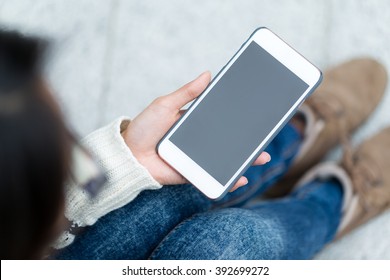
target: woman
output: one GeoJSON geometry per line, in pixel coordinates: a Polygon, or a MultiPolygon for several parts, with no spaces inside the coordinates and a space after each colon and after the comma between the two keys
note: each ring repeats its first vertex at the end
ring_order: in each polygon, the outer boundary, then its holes
{"type": "Polygon", "coordinates": [[[65,126],[57,106],[45,84],[41,71],[40,57],[44,43],[38,39],[28,38],[14,32],[0,31],[0,77],[1,255],[1,259],[39,258],[170,259],[309,258],[336,236],[341,236],[386,209],[389,204],[390,177],[384,172],[389,164],[388,147],[390,130],[386,129],[350,154],[339,164],[326,164],[315,167],[296,183],[297,179],[323,157],[328,150],[354,131],[368,116],[379,102],[386,84],[386,73],[381,65],[370,59],[353,60],[327,72],[320,88],[268,147],[268,153],[263,153],[237,183],[234,191],[218,202],[212,202],[199,193],[159,158],[155,151],[156,144],[180,116],[180,109],[199,95],[211,80],[208,71],[173,93],[158,98],[131,122],[123,117],[87,136],[82,142],[96,162],[90,159],[65,126]],[[276,183],[283,184],[288,194],[281,199],[259,202],[254,199],[276,183]],[[375,170],[360,172],[365,162],[375,162],[375,170]],[[376,172],[375,184],[369,174],[376,172]],[[105,184],[101,174],[98,170],[104,170],[105,184]]]}

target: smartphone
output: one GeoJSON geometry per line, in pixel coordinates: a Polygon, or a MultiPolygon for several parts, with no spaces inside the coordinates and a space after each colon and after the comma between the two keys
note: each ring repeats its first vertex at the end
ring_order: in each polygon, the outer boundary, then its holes
{"type": "Polygon", "coordinates": [[[220,199],[226,194],[294,114],[299,106],[319,84],[322,78],[321,71],[266,27],[255,30],[248,39],[211,82],[201,95],[197,98],[184,114],[173,126],[160,141],[157,147],[157,151],[160,157],[208,197],[212,199],[220,199]]]}

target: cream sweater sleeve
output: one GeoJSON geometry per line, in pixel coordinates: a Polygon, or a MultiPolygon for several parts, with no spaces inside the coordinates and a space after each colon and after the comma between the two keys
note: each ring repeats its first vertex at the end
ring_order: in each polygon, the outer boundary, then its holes
{"type": "Polygon", "coordinates": [[[62,248],[73,242],[75,236],[72,233],[72,228],[87,226],[92,225],[101,217],[112,211],[121,207],[132,201],[141,191],[148,189],[157,189],[162,187],[139,162],[135,158],[121,136],[121,132],[130,121],[123,116],[110,124],[92,133],[82,140],[82,144],[89,150],[106,173],[107,181],[97,196],[91,199],[85,191],[71,183],[66,186],[65,191],[66,204],[65,213],[66,218],[73,224],[69,231],[63,233],[54,246],[57,249],[62,248]]]}

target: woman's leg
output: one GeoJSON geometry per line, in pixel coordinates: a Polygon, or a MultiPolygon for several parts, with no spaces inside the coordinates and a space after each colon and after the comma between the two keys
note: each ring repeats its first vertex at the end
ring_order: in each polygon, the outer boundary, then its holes
{"type": "Polygon", "coordinates": [[[340,219],[342,199],[342,188],[338,181],[333,179],[325,181],[315,181],[302,187],[288,197],[279,200],[256,204],[248,208],[225,208],[197,214],[178,225],[161,243],[151,255],[151,259],[306,259],[310,258],[335,236],[340,219]]]}
{"type": "Polygon", "coordinates": [[[112,212],[101,218],[92,226],[87,228],[78,236],[72,244],[58,252],[54,257],[57,259],[145,259],[149,256],[151,252],[168,233],[173,228],[180,222],[196,213],[207,211],[210,207],[211,201],[207,199],[193,187],[189,185],[165,186],[159,190],[148,190],[141,193],[130,203],[123,207],[112,212]]]}
{"type": "Polygon", "coordinates": [[[159,190],[144,191],[135,199],[127,205],[108,214],[100,219],[92,226],[84,230],[71,245],[61,250],[54,258],[61,259],[147,259],[155,248],[171,230],[181,222],[195,214],[204,212],[212,208],[242,204],[262,191],[286,171],[298,149],[301,141],[299,134],[292,125],[288,124],[270,144],[267,150],[272,156],[271,162],[263,166],[251,167],[245,174],[248,178],[249,184],[226,196],[222,201],[214,202],[205,197],[191,185],[165,186],[159,190]]]}

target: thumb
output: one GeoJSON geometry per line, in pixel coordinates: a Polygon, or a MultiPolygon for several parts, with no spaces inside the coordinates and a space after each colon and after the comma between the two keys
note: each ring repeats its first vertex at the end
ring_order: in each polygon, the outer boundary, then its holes
{"type": "Polygon", "coordinates": [[[188,83],[174,92],[166,96],[166,100],[168,104],[170,104],[173,108],[178,110],[199,96],[204,90],[210,82],[211,78],[211,74],[208,70],[199,76],[194,80],[188,83]]]}

